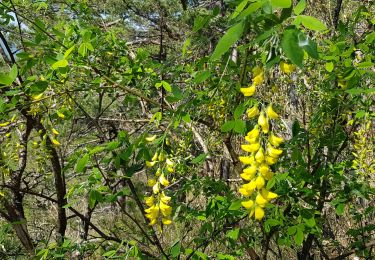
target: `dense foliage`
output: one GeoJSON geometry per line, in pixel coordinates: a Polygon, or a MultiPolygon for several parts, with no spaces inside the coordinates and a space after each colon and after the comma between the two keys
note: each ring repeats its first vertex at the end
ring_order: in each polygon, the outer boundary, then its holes
{"type": "Polygon", "coordinates": [[[77,0],[5,0],[0,3],[0,249],[0,258],[73,259],[129,258],[152,259],[341,259],[354,255],[370,259],[374,257],[375,233],[374,86],[374,5],[372,1],[241,0],[211,1],[164,0],[150,1],[128,0],[95,1],[77,0]]]}

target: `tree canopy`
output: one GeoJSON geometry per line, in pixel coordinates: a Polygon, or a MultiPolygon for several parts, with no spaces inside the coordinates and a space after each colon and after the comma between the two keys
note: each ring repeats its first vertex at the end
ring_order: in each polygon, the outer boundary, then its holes
{"type": "Polygon", "coordinates": [[[49,259],[344,259],[354,255],[368,259],[374,258],[375,235],[374,76],[374,5],[373,1],[239,0],[144,0],[108,0],[104,1],[68,0],[4,0],[0,5],[0,258],[49,259]]]}

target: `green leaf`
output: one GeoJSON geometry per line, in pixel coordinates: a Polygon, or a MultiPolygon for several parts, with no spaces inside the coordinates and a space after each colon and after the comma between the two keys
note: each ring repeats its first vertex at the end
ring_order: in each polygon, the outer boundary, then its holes
{"type": "Polygon", "coordinates": [[[288,235],[292,235],[296,233],[297,229],[297,227],[295,226],[290,226],[292,227],[288,227],[287,232],[288,235]]]}
{"type": "Polygon", "coordinates": [[[295,15],[299,15],[305,10],[306,4],[306,0],[300,0],[296,6],[294,7],[293,11],[295,15]]]}
{"type": "Polygon", "coordinates": [[[290,0],[271,0],[271,4],[273,8],[290,8],[292,4],[292,1],[290,0]]]}
{"type": "Polygon", "coordinates": [[[318,31],[325,30],[327,29],[326,25],[316,18],[311,16],[303,15],[299,15],[298,17],[302,23],[304,27],[305,27],[312,30],[318,31]]]}
{"type": "Polygon", "coordinates": [[[89,160],[89,154],[85,154],[83,157],[78,160],[75,168],[77,173],[79,173],[83,172],[85,167],[87,164],[89,160]]]}
{"type": "Polygon", "coordinates": [[[325,64],[325,68],[328,72],[332,72],[334,68],[334,66],[333,62],[329,62],[325,64]]]}
{"type": "Polygon", "coordinates": [[[205,153],[203,153],[193,159],[191,162],[193,164],[199,164],[203,162],[204,162],[204,161],[208,155],[205,153]]]}
{"type": "Polygon", "coordinates": [[[116,141],[113,141],[107,144],[107,150],[110,151],[111,151],[117,148],[118,146],[119,148],[120,143],[116,141]]]}
{"type": "Polygon", "coordinates": [[[237,200],[233,202],[232,202],[229,208],[228,209],[228,210],[233,211],[237,210],[241,208],[241,204],[242,200],[237,200]]]}
{"type": "Polygon", "coordinates": [[[291,61],[293,63],[300,67],[302,67],[303,64],[302,64],[304,53],[302,49],[299,44],[299,40],[298,35],[299,35],[299,31],[294,29],[289,29],[284,32],[281,45],[283,50],[285,54],[291,61]]]}
{"type": "Polygon", "coordinates": [[[172,93],[174,97],[175,98],[179,100],[183,98],[183,96],[182,92],[177,86],[173,85],[172,88],[172,93]]]}
{"type": "Polygon", "coordinates": [[[191,121],[190,115],[188,113],[184,115],[184,117],[183,115],[181,119],[185,122],[188,123],[192,122],[191,121]]]}
{"type": "Polygon", "coordinates": [[[273,178],[267,182],[266,189],[269,190],[274,186],[276,182],[276,178],[273,178]]]}
{"type": "Polygon", "coordinates": [[[375,88],[364,89],[362,88],[354,88],[346,90],[347,93],[354,95],[369,94],[375,92],[375,88]]]}
{"type": "Polygon", "coordinates": [[[64,58],[67,59],[73,50],[74,50],[75,46],[73,45],[72,47],[67,50],[64,54],[64,58]]]}
{"type": "Polygon", "coordinates": [[[165,81],[163,81],[161,82],[163,87],[167,92],[171,92],[172,90],[172,89],[169,83],[165,81]]]}
{"type": "Polygon", "coordinates": [[[298,43],[301,48],[307,52],[310,57],[317,59],[319,58],[317,46],[317,44],[307,36],[301,32],[298,35],[298,39],[299,39],[298,43]]]}
{"type": "Polygon", "coordinates": [[[236,108],[234,112],[234,118],[237,119],[242,116],[246,108],[244,104],[242,103],[240,104],[236,107],[236,108]]]}
{"type": "Polygon", "coordinates": [[[18,70],[16,65],[14,64],[11,69],[8,75],[11,80],[12,78],[12,82],[17,78],[18,74],[18,70]]]}
{"type": "Polygon", "coordinates": [[[0,73],[0,84],[8,86],[12,84],[17,77],[18,75],[18,70],[16,65],[13,65],[11,69],[8,74],[6,74],[0,73]]]}
{"type": "Polygon", "coordinates": [[[240,20],[244,19],[245,18],[258,10],[263,5],[263,1],[258,1],[251,4],[239,15],[237,19],[240,20]]]}
{"type": "Polygon", "coordinates": [[[194,82],[198,84],[203,82],[211,76],[211,72],[209,71],[200,71],[198,72],[197,72],[194,78],[194,82]]]}
{"type": "Polygon", "coordinates": [[[303,230],[302,230],[299,228],[297,228],[297,231],[295,235],[294,236],[295,243],[298,245],[302,245],[302,243],[304,239],[304,235],[303,230]]]}
{"type": "Polygon", "coordinates": [[[8,86],[12,84],[13,82],[13,81],[8,75],[1,73],[0,74],[0,84],[8,86]]]}
{"type": "Polygon", "coordinates": [[[226,238],[227,237],[235,241],[238,239],[240,229],[239,228],[235,228],[237,229],[231,230],[226,234],[226,238]]]}
{"type": "Polygon", "coordinates": [[[107,252],[102,255],[104,257],[112,257],[116,254],[117,250],[111,250],[107,252]]]}
{"type": "Polygon", "coordinates": [[[336,214],[340,216],[342,216],[344,213],[345,208],[345,204],[343,203],[339,203],[336,207],[336,214]]]}
{"type": "Polygon", "coordinates": [[[178,257],[180,254],[181,248],[181,244],[179,241],[173,245],[170,251],[171,256],[174,257],[178,257]]]}
{"type": "Polygon", "coordinates": [[[227,132],[231,131],[234,127],[235,125],[235,121],[228,121],[224,123],[221,127],[221,131],[223,132],[227,132]]]}
{"type": "Polygon", "coordinates": [[[92,189],[94,190],[90,190],[89,195],[89,201],[88,199],[89,206],[91,209],[95,206],[96,202],[101,202],[103,201],[103,197],[101,193],[99,191],[92,189]]]}
{"type": "Polygon", "coordinates": [[[234,122],[234,128],[233,128],[236,133],[244,133],[246,129],[246,125],[245,121],[238,119],[237,118],[234,122]]]}
{"type": "Polygon", "coordinates": [[[219,59],[223,54],[227,52],[232,45],[241,38],[244,28],[244,23],[240,22],[229,29],[225,34],[219,41],[211,57],[211,61],[213,61],[219,59]]]}
{"type": "Polygon", "coordinates": [[[193,32],[197,32],[201,29],[210,21],[211,17],[212,16],[199,16],[197,17],[196,17],[194,21],[193,32]]]}
{"type": "Polygon", "coordinates": [[[314,217],[313,217],[309,219],[304,219],[304,222],[305,220],[307,226],[311,228],[315,226],[316,226],[316,222],[314,217]]]}
{"type": "Polygon", "coordinates": [[[67,66],[68,66],[68,61],[65,59],[61,59],[63,60],[60,60],[56,62],[52,65],[52,69],[56,70],[58,68],[63,68],[67,66]]]}
{"type": "Polygon", "coordinates": [[[243,0],[236,8],[235,10],[230,17],[230,19],[233,19],[239,15],[245,7],[250,0],[243,0]]]}

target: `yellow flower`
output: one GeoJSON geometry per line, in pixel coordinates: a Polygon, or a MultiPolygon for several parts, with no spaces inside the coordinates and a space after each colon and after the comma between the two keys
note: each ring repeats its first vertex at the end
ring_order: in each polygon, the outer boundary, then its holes
{"type": "Polygon", "coordinates": [[[263,110],[260,114],[259,118],[258,119],[258,124],[261,126],[264,133],[268,133],[269,129],[269,125],[268,120],[265,116],[263,110]]]}
{"type": "Polygon", "coordinates": [[[258,163],[262,163],[265,157],[263,152],[263,148],[260,148],[255,155],[255,159],[258,163]]]}
{"type": "Polygon", "coordinates": [[[265,181],[263,177],[262,176],[258,176],[256,179],[256,186],[258,190],[262,189],[264,186],[265,185],[265,181]]]}
{"type": "Polygon", "coordinates": [[[278,119],[279,117],[279,116],[273,109],[271,103],[266,109],[267,116],[272,119],[278,119]]]}
{"type": "Polygon", "coordinates": [[[166,218],[162,218],[162,223],[165,225],[170,225],[172,222],[170,219],[166,218]]]}
{"type": "Polygon", "coordinates": [[[248,118],[252,118],[258,115],[259,113],[258,105],[256,105],[254,106],[247,111],[247,114],[248,118]]]}
{"type": "Polygon", "coordinates": [[[255,67],[253,70],[253,84],[257,85],[261,84],[264,80],[264,74],[263,69],[259,67],[255,67]]]}
{"type": "Polygon", "coordinates": [[[151,167],[155,165],[156,161],[153,161],[149,162],[151,161],[146,161],[146,166],[151,167]]]}
{"type": "Polygon", "coordinates": [[[258,138],[257,137],[253,138],[249,138],[248,136],[245,136],[245,140],[251,144],[258,142],[258,138]]]}
{"type": "Polygon", "coordinates": [[[4,123],[0,123],[0,127],[5,127],[9,125],[11,123],[9,122],[2,122],[4,123]]]}
{"type": "Polygon", "coordinates": [[[271,157],[272,156],[267,156],[266,155],[265,160],[268,165],[272,165],[276,163],[277,162],[277,158],[271,157]]]}
{"type": "Polygon", "coordinates": [[[261,206],[259,207],[264,207],[268,201],[259,193],[258,193],[256,197],[256,201],[257,205],[261,206]]]}
{"type": "Polygon", "coordinates": [[[261,193],[263,198],[267,198],[265,199],[268,200],[268,201],[274,199],[278,197],[278,195],[277,194],[267,190],[266,189],[262,189],[261,193]]]}
{"type": "Polygon", "coordinates": [[[258,151],[259,147],[260,149],[260,145],[259,143],[255,143],[253,144],[245,145],[241,145],[242,150],[243,150],[247,152],[254,152],[258,151]]]}
{"type": "Polygon", "coordinates": [[[251,195],[253,192],[254,191],[250,191],[244,188],[239,188],[239,193],[246,197],[252,196],[251,195]]]}
{"type": "Polygon", "coordinates": [[[151,207],[154,203],[154,197],[152,196],[148,197],[145,197],[145,202],[147,206],[151,207]]]}
{"type": "Polygon", "coordinates": [[[247,174],[255,174],[257,169],[257,166],[255,164],[251,165],[251,166],[244,169],[243,172],[247,174]]]}
{"type": "Polygon", "coordinates": [[[31,98],[35,101],[37,101],[41,100],[41,99],[43,95],[43,93],[40,94],[31,96],[33,97],[31,98]]]}
{"type": "Polygon", "coordinates": [[[164,174],[161,174],[159,178],[159,181],[161,185],[165,186],[165,187],[169,185],[169,181],[165,178],[164,174]]]}
{"type": "Polygon", "coordinates": [[[65,115],[62,113],[58,111],[57,112],[57,116],[61,118],[61,119],[65,119],[65,115]]]}
{"type": "Polygon", "coordinates": [[[150,179],[146,182],[148,182],[148,186],[151,187],[152,187],[156,184],[156,180],[154,179],[150,179]]]}
{"type": "Polygon", "coordinates": [[[245,88],[240,88],[241,93],[243,93],[245,97],[249,97],[253,95],[254,95],[254,94],[256,90],[256,85],[254,84],[249,87],[245,88]]]}
{"type": "Polygon", "coordinates": [[[249,191],[254,191],[256,187],[257,183],[256,185],[256,180],[252,179],[254,180],[252,180],[248,183],[243,185],[243,188],[247,189],[249,191]]]}
{"type": "Polygon", "coordinates": [[[149,142],[153,142],[156,138],[158,136],[154,135],[153,136],[149,136],[144,139],[149,142]]]}
{"type": "Polygon", "coordinates": [[[267,150],[267,154],[272,157],[277,158],[278,158],[278,156],[282,154],[282,150],[281,149],[273,148],[272,146],[268,146],[267,150]]]}
{"type": "Polygon", "coordinates": [[[173,173],[174,172],[174,168],[170,166],[166,166],[168,167],[166,168],[168,172],[173,173]]]}
{"type": "Polygon", "coordinates": [[[239,156],[239,159],[241,163],[246,164],[251,164],[253,163],[255,159],[254,160],[254,156],[239,156]]]}
{"type": "Polygon", "coordinates": [[[241,178],[245,179],[244,180],[248,181],[252,180],[255,176],[256,171],[256,167],[255,166],[255,171],[251,173],[242,172],[244,173],[240,174],[241,178]]]}
{"type": "Polygon", "coordinates": [[[159,167],[155,173],[155,176],[158,177],[160,176],[162,172],[160,168],[159,167]]]}
{"type": "Polygon", "coordinates": [[[155,153],[151,159],[151,161],[156,161],[158,157],[158,152],[155,152],[155,153]]]}
{"type": "Polygon", "coordinates": [[[153,188],[153,193],[156,194],[158,194],[160,191],[159,183],[157,182],[156,182],[153,187],[152,190],[153,188]]]}
{"type": "Polygon", "coordinates": [[[166,164],[170,166],[174,166],[174,162],[172,161],[168,158],[166,160],[166,164]]]}
{"type": "Polygon", "coordinates": [[[172,210],[172,208],[168,205],[164,203],[161,201],[159,205],[160,210],[163,215],[164,217],[165,215],[165,217],[170,215],[172,210]]]}
{"type": "Polygon", "coordinates": [[[259,137],[259,129],[257,124],[249,133],[248,131],[247,137],[250,138],[250,139],[259,137]]]}
{"type": "Polygon", "coordinates": [[[53,138],[52,137],[51,141],[54,145],[59,146],[61,145],[61,143],[55,139],[53,138]]]}
{"type": "Polygon", "coordinates": [[[171,197],[165,195],[163,191],[160,199],[162,202],[166,204],[170,202],[169,201],[171,200],[171,197]]]}
{"type": "Polygon", "coordinates": [[[249,209],[254,205],[254,201],[252,200],[249,200],[241,202],[241,204],[244,208],[249,209]]]}
{"type": "Polygon", "coordinates": [[[270,171],[270,169],[268,165],[266,164],[262,164],[261,166],[260,164],[259,171],[263,176],[267,175],[270,171]]]}
{"type": "Polygon", "coordinates": [[[52,128],[52,130],[53,134],[58,135],[59,135],[59,132],[54,128],[52,128]]]}
{"type": "Polygon", "coordinates": [[[278,147],[283,141],[284,143],[284,139],[281,137],[279,137],[275,136],[272,132],[269,138],[269,141],[273,146],[278,147]]]}
{"type": "Polygon", "coordinates": [[[281,71],[287,74],[288,74],[294,71],[296,67],[294,66],[296,65],[286,63],[282,61],[280,63],[280,67],[281,71]]]}
{"type": "Polygon", "coordinates": [[[157,205],[153,205],[153,206],[148,207],[150,208],[145,209],[145,213],[148,213],[145,216],[151,220],[152,219],[156,219],[158,217],[159,213],[159,207],[157,205]]]}
{"type": "Polygon", "coordinates": [[[256,207],[255,210],[255,218],[256,220],[260,220],[264,217],[265,213],[263,208],[261,207],[256,207]]]}

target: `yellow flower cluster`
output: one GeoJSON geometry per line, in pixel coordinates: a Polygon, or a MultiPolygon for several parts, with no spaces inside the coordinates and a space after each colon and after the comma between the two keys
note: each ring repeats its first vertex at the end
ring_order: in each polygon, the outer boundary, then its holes
{"type": "Polygon", "coordinates": [[[145,202],[148,207],[145,211],[145,215],[150,221],[149,225],[154,225],[158,224],[160,219],[164,225],[170,225],[172,222],[171,218],[172,208],[169,204],[171,197],[167,196],[162,189],[170,185],[170,183],[166,177],[166,174],[174,172],[174,162],[166,157],[165,153],[162,150],[160,153],[156,152],[150,161],[146,161],[146,166],[150,167],[158,166],[154,178],[148,180],[148,186],[152,188],[152,195],[148,197],[145,197],[145,202]]]}
{"type": "Polygon", "coordinates": [[[353,154],[355,158],[352,163],[352,168],[356,170],[356,172],[362,175],[367,176],[371,173],[375,173],[375,161],[373,151],[373,140],[369,135],[371,127],[371,122],[366,122],[368,123],[363,124],[358,131],[354,133],[355,135],[354,147],[355,151],[353,154]]]}
{"type": "Polygon", "coordinates": [[[243,93],[245,97],[248,97],[253,96],[256,90],[256,86],[262,84],[264,80],[264,74],[263,69],[259,68],[261,67],[256,67],[253,69],[253,73],[252,84],[248,87],[244,88],[240,88],[241,93],[243,93]]]}
{"type": "Polygon", "coordinates": [[[247,111],[248,118],[253,118],[259,115],[257,123],[253,129],[245,135],[246,144],[241,145],[242,150],[243,150],[249,154],[239,157],[240,162],[246,166],[243,170],[241,178],[247,182],[240,187],[239,191],[244,197],[249,198],[256,192],[255,201],[253,199],[249,199],[242,202],[242,206],[246,208],[249,212],[250,217],[254,216],[256,220],[261,220],[264,216],[264,208],[269,201],[276,198],[278,195],[266,189],[266,182],[272,179],[274,174],[271,169],[271,165],[275,164],[282,153],[281,149],[277,148],[284,140],[284,139],[273,134],[270,130],[270,120],[279,118],[278,114],[273,110],[272,105],[268,106],[265,111],[259,111],[258,105],[255,105],[247,111]],[[268,135],[268,139],[264,138],[268,135]]]}

